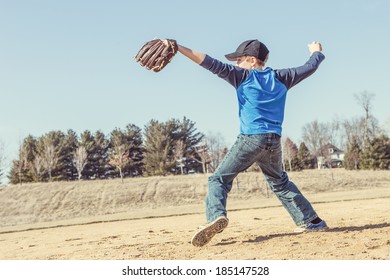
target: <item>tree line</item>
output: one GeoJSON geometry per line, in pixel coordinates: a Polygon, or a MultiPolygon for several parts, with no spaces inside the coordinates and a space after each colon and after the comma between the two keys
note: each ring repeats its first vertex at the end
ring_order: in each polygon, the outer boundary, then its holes
{"type": "MultiPolygon", "coordinates": [[[[30,182],[37,182],[103,179],[130,177],[213,172],[228,151],[222,136],[218,134],[205,135],[197,130],[194,122],[185,117],[181,119],[173,119],[163,122],[152,120],[142,129],[133,124],[129,124],[123,129],[116,128],[107,135],[98,130],[94,133],[87,130],[78,135],[72,130],[64,131],[51,131],[39,137],[29,135],[23,139],[19,149],[18,158],[13,161],[8,177],[12,185],[30,182]]],[[[283,137],[283,165],[285,170],[294,171],[318,167],[320,156],[331,164],[329,149],[323,149],[328,145],[333,145],[342,149],[345,153],[343,165],[346,169],[390,169],[390,140],[371,112],[373,93],[363,92],[354,96],[364,110],[364,117],[342,120],[335,118],[329,123],[322,123],[315,120],[303,126],[302,133],[302,141],[298,146],[288,137],[283,137]]],[[[5,175],[1,165],[4,160],[3,146],[0,142],[0,176],[5,175]]]]}
{"type": "Polygon", "coordinates": [[[299,148],[288,138],[284,140],[283,147],[283,152],[284,164],[287,170],[298,170],[302,169],[302,156],[298,153],[306,153],[307,149],[315,165],[316,158],[323,158],[330,168],[332,167],[331,160],[331,154],[329,149],[324,149],[324,147],[334,146],[339,148],[345,152],[344,158],[342,163],[343,167],[349,170],[366,169],[370,169],[374,170],[379,169],[386,170],[390,169],[390,141],[385,129],[381,128],[378,121],[372,113],[372,102],[375,96],[375,94],[364,91],[354,95],[356,101],[360,105],[364,112],[363,116],[350,119],[341,120],[336,117],[331,121],[327,123],[322,123],[316,120],[304,125],[302,132],[302,136],[303,142],[299,148]],[[302,147],[303,143],[306,147],[302,147]]]}
{"type": "Polygon", "coordinates": [[[61,131],[51,131],[39,137],[29,135],[23,139],[19,149],[18,158],[12,161],[12,166],[8,176],[10,183],[15,184],[30,182],[38,182],[102,179],[141,176],[163,175],[193,172],[201,172],[204,161],[210,161],[211,155],[205,160],[197,149],[206,139],[205,135],[197,130],[194,122],[185,117],[181,120],[173,119],[163,122],[152,120],[145,126],[143,131],[134,124],[129,124],[123,129],[115,128],[108,136],[100,131],[93,133],[87,130],[78,135],[73,130],[69,130],[65,133],[61,131]]]}

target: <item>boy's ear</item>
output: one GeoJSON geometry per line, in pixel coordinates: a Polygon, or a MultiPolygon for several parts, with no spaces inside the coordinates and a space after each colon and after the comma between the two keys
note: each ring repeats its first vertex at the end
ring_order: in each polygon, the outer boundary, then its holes
{"type": "Polygon", "coordinates": [[[258,61],[257,58],[256,58],[252,56],[252,57],[249,58],[251,59],[250,62],[252,66],[256,65],[258,61]]]}

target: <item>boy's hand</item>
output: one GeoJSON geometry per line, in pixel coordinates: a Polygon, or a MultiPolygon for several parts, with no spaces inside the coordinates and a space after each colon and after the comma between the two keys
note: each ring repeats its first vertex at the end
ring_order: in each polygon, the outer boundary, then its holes
{"type": "Polygon", "coordinates": [[[314,41],[313,42],[308,44],[308,49],[309,47],[310,54],[312,54],[317,51],[321,52],[322,51],[322,47],[321,43],[314,41]]]}

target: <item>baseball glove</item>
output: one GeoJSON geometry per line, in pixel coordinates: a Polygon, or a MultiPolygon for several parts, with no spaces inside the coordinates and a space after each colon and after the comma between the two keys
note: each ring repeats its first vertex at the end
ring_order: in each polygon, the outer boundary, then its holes
{"type": "Polygon", "coordinates": [[[138,53],[134,58],[138,62],[139,62],[141,66],[145,67],[149,70],[153,70],[155,72],[159,72],[170,62],[177,52],[178,48],[177,42],[175,40],[169,39],[163,41],[159,39],[155,39],[145,43],[138,53]]]}

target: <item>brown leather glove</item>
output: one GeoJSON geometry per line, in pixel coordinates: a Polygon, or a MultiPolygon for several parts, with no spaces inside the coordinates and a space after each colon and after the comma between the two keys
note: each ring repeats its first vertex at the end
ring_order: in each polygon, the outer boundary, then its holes
{"type": "Polygon", "coordinates": [[[167,39],[163,41],[159,39],[155,39],[145,43],[138,53],[134,58],[138,62],[139,62],[141,66],[145,67],[149,70],[153,70],[155,72],[159,72],[170,62],[177,52],[178,48],[177,42],[171,39],[167,39]]]}

